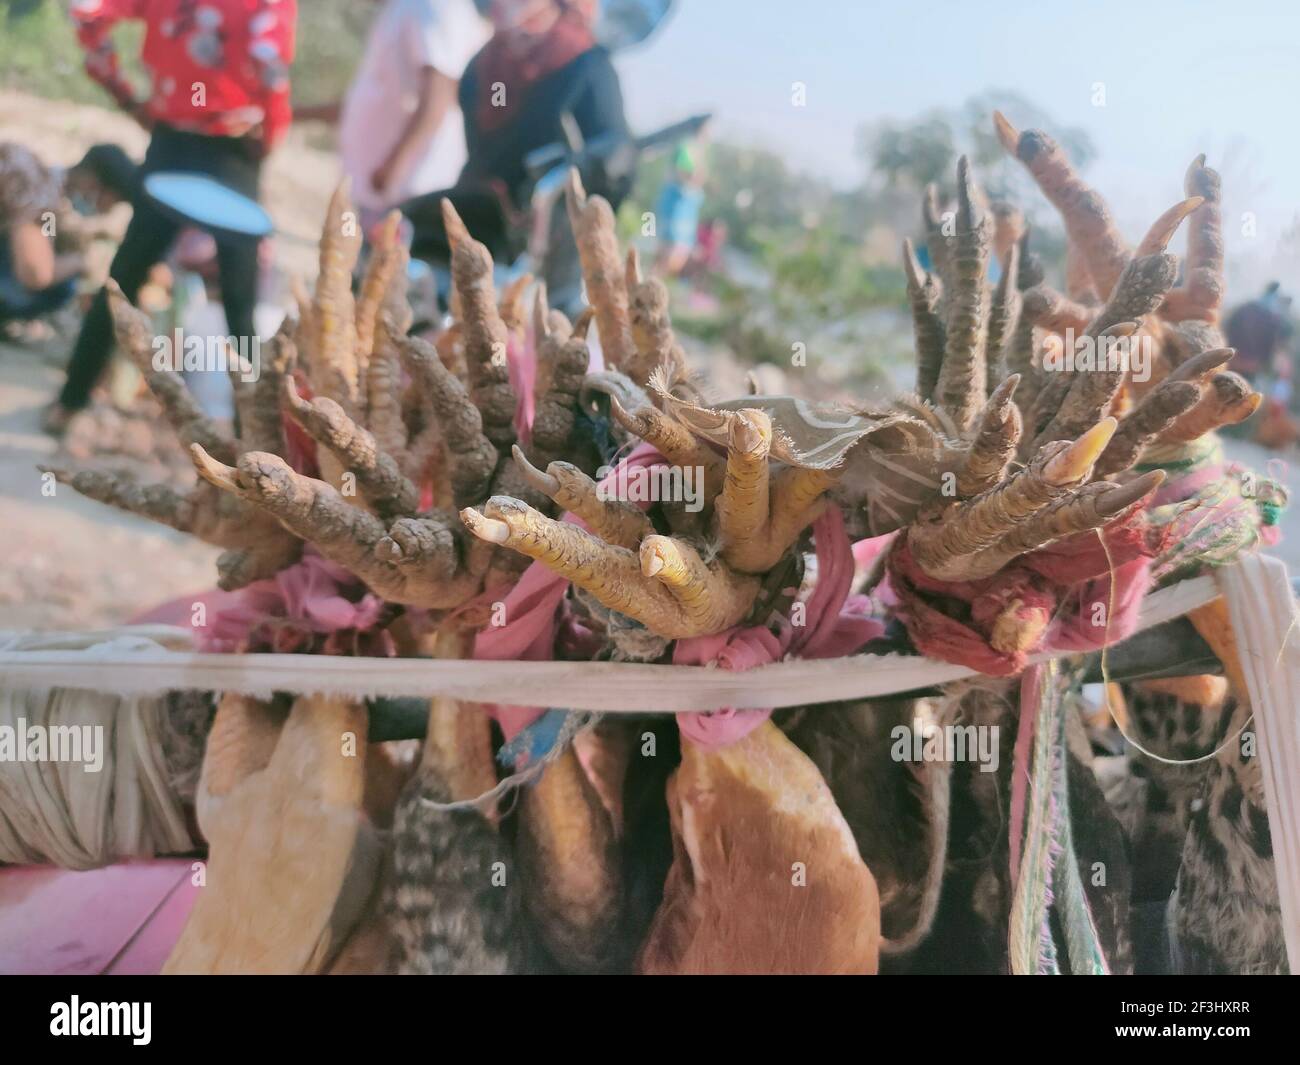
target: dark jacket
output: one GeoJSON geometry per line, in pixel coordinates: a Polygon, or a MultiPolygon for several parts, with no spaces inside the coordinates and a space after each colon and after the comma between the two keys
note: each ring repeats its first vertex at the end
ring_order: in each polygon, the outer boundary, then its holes
{"type": "MultiPolygon", "coordinates": [[[[507,261],[515,252],[500,197],[503,191],[513,210],[524,210],[531,192],[523,160],[535,149],[565,140],[560,115],[571,113],[586,142],[611,134],[615,139],[630,139],[618,78],[606,49],[596,46],[529,87],[523,99],[502,125],[484,131],[478,120],[478,100],[491,97],[492,85],[479,85],[480,52],[467,67],[460,82],[459,99],[464,118],[468,160],[454,188],[431,193],[406,203],[402,208],[416,229],[411,254],[430,261],[445,262],[450,255],[441,219],[440,200],[450,198],[474,237],[485,244],[498,261],[507,261]]],[[[605,196],[617,208],[626,189],[604,187],[598,179],[590,184],[588,191],[605,196]]]]}
{"type": "Polygon", "coordinates": [[[490,132],[479,126],[479,102],[491,95],[493,87],[479,84],[477,55],[467,67],[460,82],[459,97],[464,118],[468,157],[458,185],[475,184],[493,179],[503,181],[515,208],[523,207],[528,191],[523,159],[533,150],[565,139],[559,116],[566,112],[571,113],[587,142],[605,134],[626,137],[628,132],[619,82],[607,49],[597,46],[535,83],[528,90],[517,112],[490,132]]]}

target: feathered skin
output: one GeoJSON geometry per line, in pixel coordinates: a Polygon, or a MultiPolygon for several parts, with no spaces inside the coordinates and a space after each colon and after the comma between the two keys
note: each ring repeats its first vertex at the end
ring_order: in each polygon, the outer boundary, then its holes
{"type": "Polygon", "coordinates": [[[420,776],[404,792],[393,831],[393,886],[384,902],[397,947],[390,971],[405,975],[500,975],[522,971],[516,952],[520,936],[516,890],[508,883],[494,887],[493,878],[510,869],[510,850],[495,829],[476,811],[439,812],[428,809],[427,802],[448,802],[449,794],[426,776],[420,776]]]}
{"type": "Polygon", "coordinates": [[[851,829],[862,857],[878,881],[881,900],[883,968],[889,972],[891,955],[908,953],[931,933],[943,883],[947,851],[952,766],[945,762],[903,763],[890,757],[896,727],[912,728],[917,721],[933,720],[933,707],[911,699],[884,699],[791,711],[781,725],[791,740],[816,764],[851,829]]]}
{"type": "Polygon", "coordinates": [[[1216,756],[1210,763],[1200,804],[1192,812],[1176,888],[1170,904],[1175,935],[1175,956],[1182,971],[1194,973],[1227,973],[1271,974],[1288,972],[1262,772],[1253,732],[1249,736],[1250,704],[1238,646],[1223,599],[1192,612],[1191,620],[1223,664],[1233,698],[1228,701],[1219,722],[1227,718],[1216,756]]]}
{"type": "MultiPolygon", "coordinates": [[[[829,777],[838,801],[858,833],[864,852],[882,883],[887,916],[883,970],[888,973],[1005,974],[1008,970],[1008,934],[1012,894],[1007,837],[1017,716],[1010,696],[976,688],[951,700],[932,720],[998,729],[998,772],[988,774],[972,761],[904,766],[862,753],[875,767],[870,800],[860,794],[862,784],[846,768],[829,777]],[[895,812],[888,825],[878,818],[878,805],[895,812]],[[942,868],[937,878],[928,864],[938,861],[942,868]],[[928,899],[928,890],[938,886],[938,898],[928,899]]],[[[1088,765],[1071,750],[1067,754],[1077,864],[1110,968],[1115,974],[1133,971],[1133,951],[1129,906],[1131,884],[1127,841],[1088,765]],[[1097,881],[1098,862],[1105,871],[1104,884],[1097,881]]],[[[912,725],[908,713],[884,699],[869,709],[876,717],[877,749],[889,747],[885,722],[912,725]]],[[[824,728],[814,708],[800,724],[794,735],[824,728]]],[[[851,750],[829,756],[853,764],[851,750]]]]}
{"type": "Polygon", "coordinates": [[[168,693],[161,721],[160,744],[171,787],[187,806],[193,806],[197,793],[207,739],[215,717],[216,702],[211,692],[176,691],[168,693]]]}
{"type": "Polygon", "coordinates": [[[562,968],[577,972],[598,972],[610,966],[622,920],[623,892],[619,843],[610,814],[571,747],[520,797],[519,832],[516,847],[525,904],[544,947],[562,968]]]}
{"type": "MultiPolygon", "coordinates": [[[[1245,757],[1239,740],[1228,744],[1222,755],[1211,763],[1200,802],[1191,814],[1174,896],[1170,899],[1175,931],[1175,953],[1179,971],[1190,974],[1214,973],[1259,975],[1286,974],[1288,969],[1266,803],[1259,785],[1258,759],[1245,757]]],[[[1229,720],[1229,736],[1245,722],[1250,708],[1243,702],[1229,720]]]]}
{"type": "Polygon", "coordinates": [[[492,760],[490,723],[478,709],[445,698],[432,699],[421,761],[399,797],[395,811],[390,850],[379,907],[389,951],[385,970],[399,974],[490,975],[523,971],[527,956],[520,929],[518,869],[507,841],[499,834],[493,809],[438,810],[433,805],[475,799],[497,783],[492,760]]]}
{"type": "MultiPolygon", "coordinates": [[[[1111,788],[1132,783],[1139,795],[1136,809],[1129,810],[1127,829],[1134,844],[1135,901],[1146,904],[1164,903],[1172,894],[1193,808],[1204,789],[1209,765],[1195,760],[1211,753],[1222,739],[1231,713],[1226,681],[1221,676],[1136,683],[1125,687],[1125,731],[1144,747],[1162,757],[1193,762],[1189,765],[1173,765],[1148,757],[1133,747],[1126,752],[1123,777],[1110,783],[1111,788]],[[1218,681],[1217,685],[1198,684],[1195,690],[1188,681],[1218,681]]],[[[1116,795],[1116,802],[1126,801],[1127,797],[1116,795]]]]}
{"type": "Polygon", "coordinates": [[[1286,971],[1270,836],[1257,759],[1245,757],[1238,733],[1247,722],[1247,707],[1230,696],[1226,679],[1198,677],[1134,685],[1129,697],[1131,733],[1142,746],[1166,757],[1196,761],[1226,746],[1217,757],[1184,766],[1168,765],[1130,749],[1127,766],[1140,791],[1132,829],[1135,859],[1135,903],[1147,906],[1152,923],[1172,924],[1173,937],[1153,935],[1162,950],[1150,963],[1190,973],[1273,973],[1286,971]]]}

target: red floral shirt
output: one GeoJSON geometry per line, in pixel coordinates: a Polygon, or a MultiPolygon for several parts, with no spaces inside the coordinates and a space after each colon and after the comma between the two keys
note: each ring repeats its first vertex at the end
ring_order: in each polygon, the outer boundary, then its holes
{"type": "Polygon", "coordinates": [[[214,135],[237,135],[259,124],[267,150],[283,136],[291,119],[288,70],[294,56],[297,0],[72,0],[70,7],[80,40],[87,53],[86,71],[124,106],[133,106],[136,94],[121,73],[108,31],[121,20],[140,19],[147,25],[141,58],[152,76],[152,88],[144,106],[149,117],[180,129],[214,135]]]}

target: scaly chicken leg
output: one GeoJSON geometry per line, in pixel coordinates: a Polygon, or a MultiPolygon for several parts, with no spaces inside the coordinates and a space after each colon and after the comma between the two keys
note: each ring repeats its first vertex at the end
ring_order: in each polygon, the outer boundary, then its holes
{"type": "Polygon", "coordinates": [[[208,742],[197,805],[200,826],[210,844],[206,884],[164,969],[164,973],[301,973],[318,971],[342,937],[330,923],[352,858],[362,819],[367,714],[361,706],[344,699],[298,697],[281,728],[270,705],[231,694],[221,701],[208,742]]]}

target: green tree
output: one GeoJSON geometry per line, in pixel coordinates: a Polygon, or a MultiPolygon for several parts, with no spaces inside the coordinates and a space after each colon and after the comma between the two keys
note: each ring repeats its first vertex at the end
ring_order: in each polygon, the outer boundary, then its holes
{"type": "Polygon", "coordinates": [[[859,155],[865,156],[875,174],[879,175],[887,187],[917,191],[932,183],[943,183],[953,168],[957,155],[956,138],[950,113],[935,111],[906,124],[887,119],[858,132],[859,155]]]}
{"type": "Polygon", "coordinates": [[[882,219],[902,220],[902,235],[918,236],[920,197],[927,184],[936,184],[942,201],[950,201],[955,194],[954,184],[957,155],[966,154],[974,165],[982,186],[991,197],[1010,201],[1023,211],[1029,221],[1031,248],[1048,266],[1059,268],[1063,264],[1065,243],[1059,219],[1023,167],[1006,153],[995,135],[991,113],[1000,109],[1018,128],[1043,128],[1057,140],[1077,166],[1085,169],[1096,153],[1085,130],[1059,124],[1052,117],[1013,90],[991,89],[968,99],[961,107],[933,110],[911,120],[885,120],[861,127],[857,134],[857,152],[867,172],[864,183],[851,199],[860,226],[882,219]]]}
{"type": "Polygon", "coordinates": [[[951,194],[957,155],[968,154],[989,194],[1016,199],[1028,211],[1026,200],[1033,185],[997,141],[992,122],[992,111],[1001,110],[1020,128],[1042,127],[1058,140],[1078,167],[1085,168],[1096,153],[1087,132],[1077,127],[1062,126],[1020,94],[1007,89],[993,89],[969,98],[961,107],[932,110],[912,120],[884,120],[860,127],[856,137],[858,154],[868,170],[868,185],[917,194],[932,182],[945,194],[951,194]]]}

